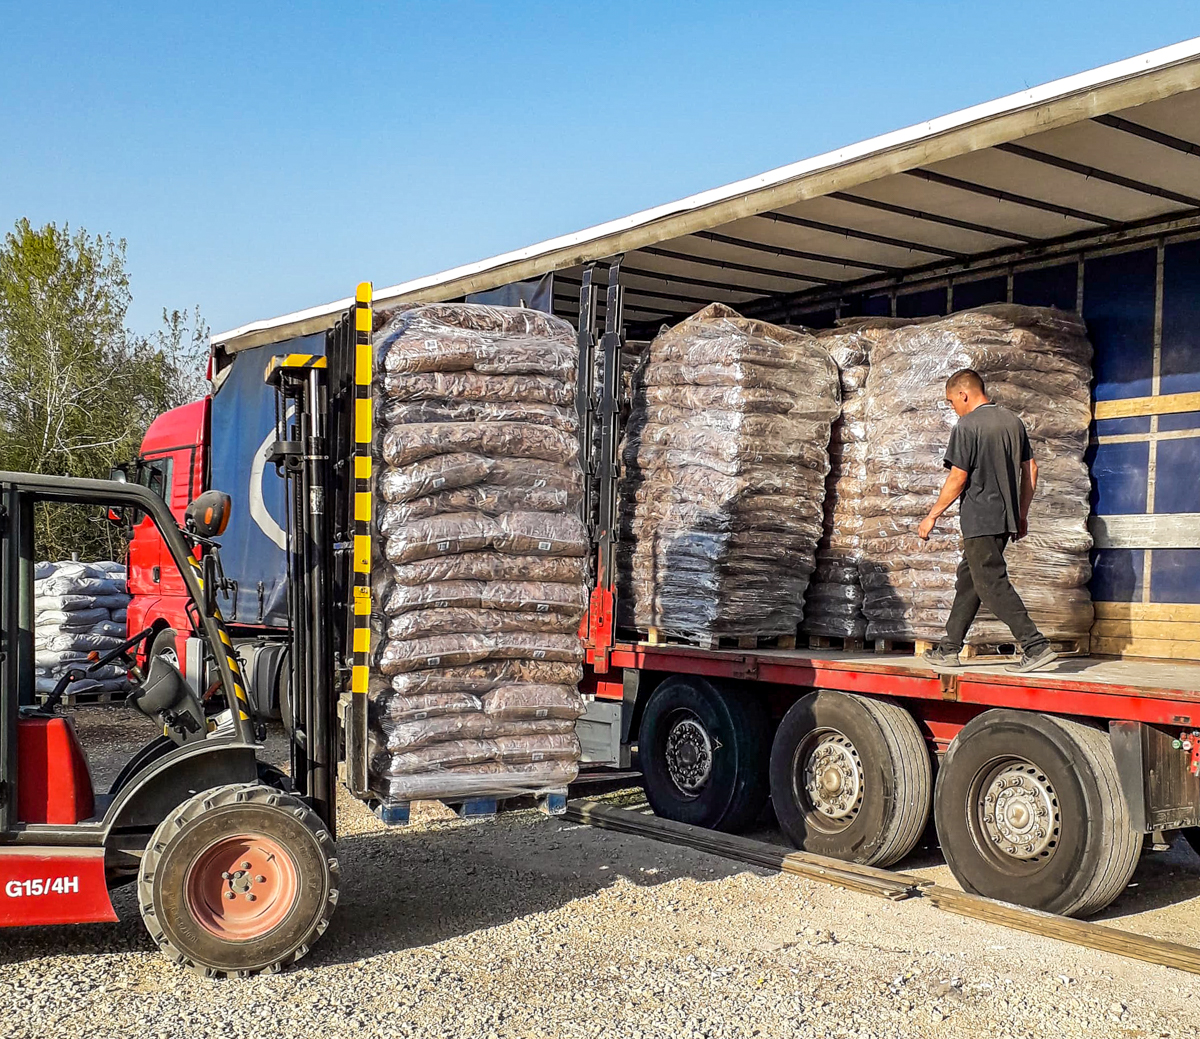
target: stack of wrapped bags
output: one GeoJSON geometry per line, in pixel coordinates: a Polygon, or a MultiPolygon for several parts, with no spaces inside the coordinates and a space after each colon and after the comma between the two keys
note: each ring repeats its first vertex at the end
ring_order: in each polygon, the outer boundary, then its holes
{"type": "MultiPolygon", "coordinates": [[[[67,561],[36,563],[34,576],[35,644],[35,687],[38,694],[44,696],[52,692],[61,676],[70,668],[87,666],[90,653],[96,652],[102,655],[119,646],[126,639],[126,609],[131,596],[127,595],[125,566],[109,561],[88,563],[67,561]]],[[[128,691],[129,683],[125,669],[117,665],[107,665],[87,677],[71,683],[67,691],[73,695],[119,694],[128,691]]]]}
{"type": "Polygon", "coordinates": [[[578,691],[583,655],[578,630],[588,600],[589,538],[579,514],[583,488],[574,402],[577,350],[574,332],[566,322],[532,310],[465,304],[430,304],[395,311],[375,334],[376,454],[373,613],[375,657],[370,692],[372,732],[371,781],[377,793],[392,800],[510,796],[562,788],[577,775],[580,748],[573,727],[586,708],[578,691]]]}
{"type": "MultiPolygon", "coordinates": [[[[944,398],[944,382],[956,369],[973,368],[983,376],[990,398],[1013,411],[1025,421],[1039,473],[1038,488],[1029,514],[1029,537],[1011,545],[1006,555],[1010,577],[1039,629],[1051,640],[1086,637],[1094,618],[1089,592],[1091,538],[1088,531],[1090,480],[1084,457],[1091,417],[1090,392],[1092,349],[1079,316],[1053,309],[997,304],[904,326],[886,318],[856,326],[872,343],[867,389],[868,491],[862,500],[864,609],[870,638],[940,639],[953,600],[956,569],[961,555],[956,507],[946,514],[927,543],[919,539],[915,530],[937,496],[946,475],[942,459],[956,416],[944,398]]],[[[967,637],[970,644],[1012,642],[1011,632],[983,609],[967,637]]]]}
{"type": "Polygon", "coordinates": [[[634,382],[634,401],[621,451],[622,503],[618,607],[620,624],[690,637],[795,635],[823,524],[822,507],[829,464],[830,425],[839,413],[838,371],[827,350],[810,334],[744,318],[725,305],[713,304],[656,337],[634,382]]]}
{"type": "Polygon", "coordinates": [[[841,416],[833,423],[830,441],[830,465],[824,504],[824,532],[816,552],[816,568],[806,595],[803,628],[805,634],[860,639],[866,636],[867,622],[863,610],[864,595],[859,570],[862,553],[862,501],[867,489],[866,387],[871,343],[867,337],[853,330],[834,329],[817,333],[820,344],[827,349],[838,367],[842,401],[841,416]]]}

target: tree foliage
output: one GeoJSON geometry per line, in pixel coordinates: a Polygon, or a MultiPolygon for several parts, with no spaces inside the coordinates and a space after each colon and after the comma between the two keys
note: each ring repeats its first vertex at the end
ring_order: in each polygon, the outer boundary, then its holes
{"type": "MultiPolygon", "coordinates": [[[[125,263],[125,242],[51,224],[36,228],[22,218],[0,246],[0,469],[104,479],[113,464],[135,458],[145,429],[158,413],[204,395],[203,365],[207,352],[207,328],[198,311],[163,311],[164,327],[149,337],[134,335],[124,325],[131,297],[125,263]]],[[[80,515],[81,509],[43,508],[38,519],[38,551],[41,558],[63,559],[76,550],[83,558],[112,557],[124,541],[114,528],[80,515]]]]}

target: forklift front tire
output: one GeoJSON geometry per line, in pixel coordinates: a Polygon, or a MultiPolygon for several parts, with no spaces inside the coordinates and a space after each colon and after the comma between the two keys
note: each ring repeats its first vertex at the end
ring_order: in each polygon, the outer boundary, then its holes
{"type": "Polygon", "coordinates": [[[262,972],[274,973],[302,958],[327,927],[338,900],[340,871],[332,836],[316,814],[295,796],[260,784],[233,784],[202,792],[180,805],[159,824],[142,858],[138,887],[140,911],[151,937],[166,956],[204,976],[248,976],[262,972]]]}

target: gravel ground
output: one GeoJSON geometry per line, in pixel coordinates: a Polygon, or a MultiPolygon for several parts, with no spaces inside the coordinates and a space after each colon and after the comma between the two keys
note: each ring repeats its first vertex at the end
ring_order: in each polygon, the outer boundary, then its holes
{"type": "MultiPolygon", "coordinates": [[[[932,1036],[1184,1036],[1200,1025],[1200,978],[944,914],[921,900],[895,903],[733,863],[704,854],[518,811],[493,822],[463,824],[439,806],[421,805],[410,828],[385,829],[360,805],[348,799],[340,811],[343,898],[330,930],[300,966],[280,975],[240,981],[205,981],[171,966],[149,944],[130,888],[115,893],[121,924],[6,931],[0,946],[0,1034],[13,1037],[86,1036],[206,1037],[323,1036],[635,1037],[932,1036]]],[[[1117,926],[1198,942],[1193,898],[1200,890],[1200,859],[1180,845],[1143,861],[1132,890],[1107,914],[1117,926]]],[[[126,711],[91,708],[77,714],[97,777],[112,777],[137,725],[126,711]]],[[[926,850],[903,866],[947,881],[946,869],[926,850]]],[[[637,803],[636,790],[609,796],[620,803],[637,803]]],[[[278,759],[285,745],[275,735],[267,752],[278,759]]],[[[755,837],[780,839],[766,828],[755,837]]]]}

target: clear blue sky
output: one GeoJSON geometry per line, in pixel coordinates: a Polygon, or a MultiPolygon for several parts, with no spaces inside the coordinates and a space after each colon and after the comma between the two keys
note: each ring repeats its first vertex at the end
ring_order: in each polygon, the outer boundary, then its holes
{"type": "Polygon", "coordinates": [[[1193,0],[1006,0],[1002,3],[874,2],[740,3],[736,2],[468,3],[62,3],[0,0],[0,231],[22,216],[126,238],[134,301],[129,323],[143,333],[155,328],[161,308],[199,304],[214,330],[339,298],[364,278],[383,286],[542,240],[1036,84],[1200,34],[1200,5],[1193,0]]]}

